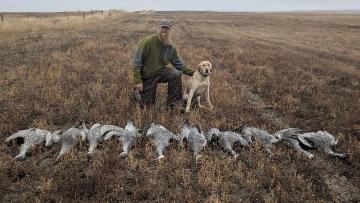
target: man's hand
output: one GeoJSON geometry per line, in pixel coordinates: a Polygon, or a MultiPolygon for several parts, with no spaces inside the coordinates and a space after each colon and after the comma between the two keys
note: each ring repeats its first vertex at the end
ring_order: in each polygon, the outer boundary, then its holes
{"type": "Polygon", "coordinates": [[[137,89],[140,91],[144,90],[143,89],[143,83],[138,83],[140,84],[136,84],[135,87],[137,89]]]}

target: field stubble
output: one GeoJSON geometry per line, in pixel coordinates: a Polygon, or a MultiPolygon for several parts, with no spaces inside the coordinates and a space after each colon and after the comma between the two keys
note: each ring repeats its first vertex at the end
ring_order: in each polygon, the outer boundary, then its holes
{"type": "MultiPolygon", "coordinates": [[[[0,201],[6,202],[172,202],[360,202],[359,142],[360,120],[359,116],[360,88],[360,47],[358,15],[327,14],[269,13],[162,12],[128,13],[119,12],[104,16],[93,16],[94,20],[77,19],[52,16],[52,24],[43,26],[41,21],[33,21],[36,29],[0,27],[0,57],[1,77],[0,120],[2,140],[19,130],[34,127],[50,130],[69,128],[80,120],[125,126],[127,120],[132,120],[138,127],[145,128],[154,121],[163,125],[173,132],[178,132],[185,120],[197,125],[206,132],[211,126],[230,131],[242,125],[258,128],[272,132],[285,127],[297,127],[305,131],[325,130],[339,136],[339,144],[334,151],[345,152],[351,155],[344,161],[312,151],[316,156],[316,160],[309,160],[282,143],[272,147],[278,157],[271,160],[259,145],[254,144],[247,148],[235,147],[242,157],[236,162],[231,156],[217,147],[208,147],[204,150],[202,163],[196,165],[192,152],[174,142],[164,151],[167,159],[162,165],[153,161],[156,156],[154,143],[138,140],[126,160],[118,159],[122,145],[113,140],[102,143],[95,151],[94,157],[90,160],[84,157],[88,145],[78,140],[74,149],[57,166],[52,164],[61,146],[57,144],[49,148],[38,147],[31,151],[23,162],[10,162],[18,152],[20,144],[14,143],[0,146],[0,201]],[[170,111],[164,106],[166,102],[166,85],[159,85],[156,106],[141,111],[129,97],[133,85],[131,65],[136,45],[142,38],[156,32],[158,21],[168,17],[173,23],[173,39],[184,62],[194,68],[203,60],[211,60],[215,69],[211,77],[211,99],[216,109],[193,109],[191,113],[185,115],[170,111]],[[77,23],[69,26],[69,21],[77,23]]],[[[23,26],[29,15],[12,21],[23,26]]],[[[184,83],[189,77],[184,76],[184,83]]]]}

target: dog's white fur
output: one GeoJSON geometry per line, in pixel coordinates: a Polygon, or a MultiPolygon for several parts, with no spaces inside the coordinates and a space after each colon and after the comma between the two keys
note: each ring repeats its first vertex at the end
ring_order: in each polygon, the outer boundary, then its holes
{"type": "Polygon", "coordinates": [[[210,108],[214,108],[210,101],[210,74],[212,71],[212,64],[208,61],[202,61],[198,66],[198,71],[196,71],[186,84],[185,91],[183,97],[184,101],[186,104],[186,108],[185,112],[190,112],[190,106],[193,105],[197,104],[199,106],[197,107],[202,107],[200,103],[200,95],[204,93],[205,93],[206,100],[210,108]]]}

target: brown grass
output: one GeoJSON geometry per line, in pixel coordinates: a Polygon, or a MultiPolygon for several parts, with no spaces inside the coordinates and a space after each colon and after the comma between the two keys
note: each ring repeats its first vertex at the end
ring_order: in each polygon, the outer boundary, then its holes
{"type": "MultiPolygon", "coordinates": [[[[132,120],[138,127],[145,128],[154,120],[176,133],[186,119],[206,131],[211,127],[217,127],[223,130],[231,130],[243,125],[260,128],[272,132],[287,126],[300,128],[306,131],[325,130],[340,137],[339,145],[333,150],[348,153],[350,158],[342,160],[327,156],[312,150],[317,159],[309,160],[282,143],[273,147],[278,159],[270,159],[257,143],[247,148],[235,147],[240,153],[241,159],[235,162],[230,155],[217,147],[207,147],[203,153],[203,162],[196,165],[192,152],[174,142],[164,152],[168,160],[163,165],[152,161],[157,157],[153,143],[139,140],[126,159],[118,159],[122,145],[114,140],[103,143],[96,149],[94,157],[89,161],[84,155],[88,145],[79,141],[74,149],[57,166],[52,164],[60,148],[58,144],[48,148],[40,146],[30,152],[23,162],[10,162],[19,151],[19,146],[15,141],[11,146],[4,145],[0,147],[0,202],[340,202],[360,202],[360,159],[360,119],[359,115],[360,91],[360,47],[358,15],[287,13],[242,13],[174,12],[125,13],[117,11],[117,15],[99,16],[85,22],[82,16],[50,16],[44,17],[24,15],[10,22],[6,16],[0,27],[0,66],[1,70],[0,127],[2,140],[19,130],[35,127],[51,130],[68,128],[82,119],[89,119],[91,123],[113,124],[124,127],[127,120],[132,120]],[[143,110],[134,105],[129,96],[133,85],[131,65],[136,45],[142,38],[156,32],[158,21],[168,17],[173,23],[173,39],[184,62],[194,69],[201,60],[210,60],[216,70],[211,77],[211,99],[216,109],[194,109],[188,116],[170,111],[164,106],[166,102],[166,85],[159,85],[156,106],[143,110]],[[30,23],[37,26],[24,27],[30,23]]],[[[189,78],[184,75],[184,82],[189,78]]]]}

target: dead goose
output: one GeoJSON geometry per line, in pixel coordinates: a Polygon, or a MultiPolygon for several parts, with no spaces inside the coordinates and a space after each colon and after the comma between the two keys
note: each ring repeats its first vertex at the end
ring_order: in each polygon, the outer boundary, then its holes
{"type": "Polygon", "coordinates": [[[61,130],[57,130],[53,132],[48,131],[46,130],[35,128],[32,128],[28,129],[19,131],[12,135],[7,138],[5,142],[8,143],[12,140],[18,138],[23,138],[25,142],[21,145],[20,152],[13,160],[23,160],[25,157],[28,150],[44,142],[45,142],[45,147],[49,147],[54,143],[58,143],[60,140],[60,136],[62,132],[61,130]]]}
{"type": "Polygon", "coordinates": [[[95,123],[90,129],[86,139],[89,143],[89,149],[87,154],[88,156],[92,156],[95,149],[100,141],[102,140],[106,141],[107,140],[115,134],[111,134],[113,133],[120,133],[124,131],[125,129],[122,128],[114,125],[102,125],[99,123],[95,123]]]}
{"type": "Polygon", "coordinates": [[[272,144],[278,142],[278,140],[272,135],[267,132],[267,131],[252,127],[248,127],[242,126],[244,127],[237,128],[235,131],[239,132],[243,137],[248,138],[252,138],[264,147],[266,152],[271,155],[269,156],[271,157],[275,155],[271,150],[272,144]]]}
{"type": "Polygon", "coordinates": [[[75,141],[77,137],[81,137],[81,140],[84,141],[86,140],[87,135],[89,132],[89,131],[86,125],[86,121],[80,121],[78,124],[72,127],[64,132],[61,137],[61,147],[60,152],[55,161],[54,164],[61,160],[64,156],[67,153],[73,148],[75,141]]]}
{"type": "Polygon", "coordinates": [[[218,142],[222,148],[228,151],[233,155],[235,159],[238,159],[239,158],[239,154],[235,151],[234,151],[232,147],[235,142],[239,142],[241,145],[242,146],[246,146],[248,145],[248,141],[245,139],[239,134],[235,132],[229,131],[221,131],[217,128],[212,128],[208,130],[207,135],[207,139],[209,143],[212,139],[214,134],[215,135],[216,135],[218,142]]]}
{"type": "Polygon", "coordinates": [[[103,132],[107,132],[104,139],[105,141],[109,139],[109,138],[113,136],[117,138],[122,144],[123,151],[120,155],[121,158],[125,158],[128,154],[130,150],[134,145],[135,138],[141,136],[141,129],[137,128],[134,124],[133,122],[128,120],[125,129],[119,128],[121,127],[114,128],[114,126],[109,125],[104,127],[103,132]]]}
{"type": "Polygon", "coordinates": [[[279,140],[288,142],[294,148],[299,152],[307,155],[311,159],[315,158],[313,154],[303,149],[300,145],[300,143],[310,148],[315,148],[319,151],[324,153],[328,155],[340,158],[346,158],[348,155],[345,153],[342,154],[333,152],[332,147],[338,143],[338,138],[335,136],[325,131],[311,132],[304,133],[300,133],[300,130],[297,131],[292,129],[285,129],[280,133],[274,133],[275,136],[279,137],[279,140]]]}
{"type": "Polygon", "coordinates": [[[197,162],[201,160],[201,156],[200,151],[204,149],[206,145],[207,141],[206,138],[204,134],[197,125],[194,126],[189,124],[187,121],[182,127],[179,132],[178,135],[180,139],[180,143],[183,144],[183,141],[185,137],[186,139],[188,144],[193,151],[194,153],[195,158],[197,162]]]}
{"type": "Polygon", "coordinates": [[[147,138],[150,138],[154,140],[154,142],[158,156],[157,160],[161,162],[162,162],[165,160],[165,156],[163,154],[163,150],[167,147],[169,146],[169,142],[171,139],[178,140],[180,139],[173,133],[169,130],[165,128],[165,127],[159,124],[157,124],[153,122],[148,129],[146,135],[147,138]]]}

